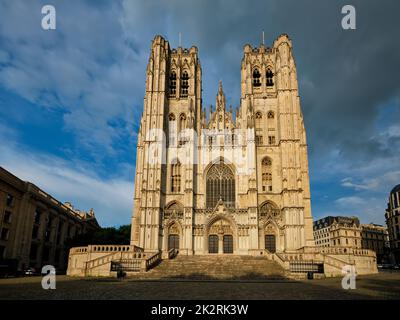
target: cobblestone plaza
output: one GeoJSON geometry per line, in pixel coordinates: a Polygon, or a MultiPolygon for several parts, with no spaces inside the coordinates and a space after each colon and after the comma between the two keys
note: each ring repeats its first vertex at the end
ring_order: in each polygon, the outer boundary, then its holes
{"type": "Polygon", "coordinates": [[[296,281],[292,280],[270,281],[173,281],[166,280],[160,281],[141,281],[125,280],[121,281],[111,278],[72,278],[64,276],[57,276],[56,290],[44,290],[41,286],[41,277],[32,277],[0,279],[0,299],[38,299],[42,300],[55,299],[100,299],[104,300],[119,299],[145,300],[150,299],[170,299],[174,300],[201,299],[233,300],[240,299],[252,300],[259,299],[271,300],[278,299],[326,299],[330,300],[345,299],[400,299],[400,272],[382,272],[378,274],[357,277],[356,290],[344,290],[341,286],[341,278],[329,278],[318,280],[308,280],[296,281]]]}

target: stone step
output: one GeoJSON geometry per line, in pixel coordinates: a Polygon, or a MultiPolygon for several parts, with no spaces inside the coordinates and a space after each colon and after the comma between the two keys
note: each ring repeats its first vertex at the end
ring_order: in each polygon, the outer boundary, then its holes
{"type": "Polygon", "coordinates": [[[157,266],[147,272],[128,273],[128,276],[137,279],[216,279],[214,280],[223,279],[253,280],[262,279],[285,279],[285,272],[280,265],[273,261],[269,260],[265,257],[239,256],[235,255],[203,256],[178,256],[174,259],[168,260],[164,260],[157,266]]]}

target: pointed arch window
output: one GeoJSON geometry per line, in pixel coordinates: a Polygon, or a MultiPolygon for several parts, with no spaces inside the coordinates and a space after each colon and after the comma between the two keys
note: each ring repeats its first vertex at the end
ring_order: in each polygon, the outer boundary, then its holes
{"type": "Polygon", "coordinates": [[[177,135],[176,128],[176,118],[174,114],[172,113],[170,113],[168,117],[169,121],[169,145],[173,146],[174,144],[175,146],[176,136],[177,135]]]}
{"type": "Polygon", "coordinates": [[[270,158],[267,157],[262,160],[262,191],[265,192],[271,192],[272,190],[272,162],[270,158]]]}
{"type": "Polygon", "coordinates": [[[206,208],[214,208],[217,204],[220,198],[223,201],[226,207],[235,207],[235,179],[234,175],[232,171],[227,165],[222,163],[212,165],[207,174],[206,181],[206,208]]]}
{"type": "Polygon", "coordinates": [[[258,69],[256,67],[253,71],[253,87],[260,87],[261,85],[261,75],[258,69]]]}
{"type": "Polygon", "coordinates": [[[186,127],[186,116],[183,112],[181,115],[180,113],[179,122],[179,131],[181,131],[185,129],[186,127]]]}
{"type": "Polygon", "coordinates": [[[256,128],[261,128],[262,126],[262,114],[261,112],[257,112],[255,116],[256,122],[256,128]]]}
{"type": "Polygon", "coordinates": [[[171,165],[171,192],[176,193],[180,192],[181,190],[181,165],[179,161],[180,160],[175,160],[171,165]]]}
{"type": "Polygon", "coordinates": [[[179,118],[179,129],[178,127],[179,132],[178,136],[179,142],[179,146],[183,145],[187,142],[189,141],[189,137],[186,135],[188,134],[183,131],[186,129],[187,125],[187,119],[185,114],[183,113],[182,113],[179,118]]]}
{"type": "Polygon", "coordinates": [[[170,75],[169,82],[169,92],[170,96],[175,96],[176,94],[176,72],[174,71],[172,71],[170,75]]]}
{"type": "Polygon", "coordinates": [[[266,86],[268,87],[272,87],[274,85],[273,78],[274,75],[270,68],[268,68],[266,72],[266,86]]]}
{"type": "Polygon", "coordinates": [[[189,76],[187,71],[183,71],[183,73],[181,79],[181,97],[186,97],[188,96],[189,86],[189,76]]]}

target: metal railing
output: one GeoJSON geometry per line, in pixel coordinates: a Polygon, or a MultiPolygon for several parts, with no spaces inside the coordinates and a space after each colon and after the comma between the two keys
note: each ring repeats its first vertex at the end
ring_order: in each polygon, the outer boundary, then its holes
{"type": "Polygon", "coordinates": [[[111,261],[111,267],[110,271],[117,271],[136,272],[140,272],[142,267],[142,260],[138,259],[121,259],[117,261],[111,261]]]}
{"type": "Polygon", "coordinates": [[[290,272],[297,273],[305,273],[309,272],[318,273],[324,273],[324,263],[322,262],[308,261],[290,261],[289,264],[289,268],[290,272]]]}

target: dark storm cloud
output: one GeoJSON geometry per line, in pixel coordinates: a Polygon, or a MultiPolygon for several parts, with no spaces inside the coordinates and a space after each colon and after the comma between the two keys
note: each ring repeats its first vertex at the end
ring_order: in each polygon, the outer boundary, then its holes
{"type": "MultiPolygon", "coordinates": [[[[223,81],[228,103],[236,107],[240,102],[240,68],[244,43],[259,46],[264,29],[266,45],[270,47],[279,34],[287,33],[293,42],[298,73],[301,101],[306,124],[310,158],[310,171],[314,214],[346,213],[380,217],[377,221],[382,221],[387,193],[400,177],[398,155],[400,136],[400,94],[399,90],[400,44],[398,40],[400,1],[273,0],[251,1],[246,0],[90,1],[52,1],[57,9],[57,31],[50,34],[40,29],[40,8],[46,1],[0,1],[0,88],[14,93],[36,105],[45,114],[42,107],[60,108],[63,113],[64,130],[76,138],[78,142],[71,152],[74,157],[80,158],[82,153],[93,155],[111,173],[117,166],[105,164],[104,155],[116,163],[127,154],[134,153],[134,139],[143,105],[146,65],[152,40],[156,34],[161,34],[169,40],[172,47],[178,46],[178,33],[182,33],[183,47],[198,46],[203,72],[203,107],[214,104],[219,80],[223,81]],[[354,5],[357,15],[357,29],[345,31],[341,27],[341,8],[348,4],[354,5]]],[[[5,120],[12,113],[4,108],[0,113],[5,120]]],[[[7,100],[2,96],[2,105],[7,105],[7,100]]]]}
{"type": "MultiPolygon", "coordinates": [[[[280,33],[287,33],[293,42],[298,74],[302,108],[305,118],[309,146],[311,185],[313,194],[314,212],[318,216],[331,213],[360,215],[362,220],[382,222],[387,194],[393,184],[400,180],[400,167],[397,153],[400,136],[400,111],[399,96],[400,44],[397,40],[397,33],[400,28],[398,17],[400,3],[396,1],[323,1],[306,0],[280,1],[221,1],[169,1],[167,6],[161,1],[156,14],[159,19],[148,25],[146,32],[152,31],[165,35],[174,47],[178,45],[178,33],[183,32],[183,46],[198,45],[203,69],[203,97],[204,105],[214,104],[218,80],[222,79],[229,103],[238,106],[240,97],[240,62],[243,55],[243,45],[249,43],[256,47],[260,44],[262,31],[265,31],[266,46],[271,45],[280,33]],[[356,8],[357,30],[342,30],[342,6],[352,4],[356,8]],[[329,199],[325,206],[321,204],[323,198],[329,199]]],[[[153,9],[156,2],[150,2],[153,9]]]]}
{"type": "Polygon", "coordinates": [[[176,38],[179,31],[183,32],[184,44],[189,47],[193,42],[199,47],[201,59],[203,63],[203,79],[206,104],[213,103],[218,80],[222,78],[230,102],[235,105],[239,104],[240,86],[240,60],[242,56],[242,47],[246,42],[257,46],[261,41],[261,31],[265,30],[267,45],[271,45],[274,39],[281,33],[287,33],[293,41],[300,85],[300,93],[308,131],[309,140],[313,152],[326,152],[333,147],[340,149],[344,156],[356,160],[360,157],[369,157],[382,156],[387,150],[377,141],[371,138],[374,134],[376,120],[380,109],[394,97],[399,95],[400,45],[396,35],[400,26],[397,15],[400,8],[400,3],[396,1],[351,1],[357,12],[357,29],[345,31],[341,27],[341,8],[349,1],[224,1],[168,2],[172,5],[166,8],[168,27],[168,35],[173,35],[171,42],[176,45],[176,38]]]}

